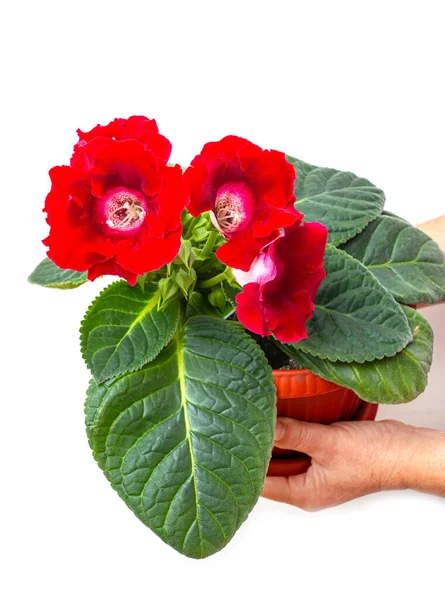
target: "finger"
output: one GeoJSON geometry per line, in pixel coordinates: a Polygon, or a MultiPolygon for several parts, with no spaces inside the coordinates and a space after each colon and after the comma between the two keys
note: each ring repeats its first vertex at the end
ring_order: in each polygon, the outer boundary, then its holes
{"type": "Polygon", "coordinates": [[[310,495],[305,487],[306,474],[301,474],[289,478],[280,476],[267,476],[265,482],[261,495],[268,499],[293,505],[301,508],[308,509],[311,501],[310,495]]]}
{"type": "Polygon", "coordinates": [[[271,500],[292,504],[291,495],[291,490],[289,484],[289,480],[287,477],[279,476],[268,476],[265,480],[264,486],[261,494],[262,496],[271,500]]]}
{"type": "Polygon", "coordinates": [[[277,421],[274,443],[276,447],[302,452],[312,456],[321,448],[330,443],[333,433],[329,426],[315,423],[309,423],[293,419],[280,417],[277,421]]]}

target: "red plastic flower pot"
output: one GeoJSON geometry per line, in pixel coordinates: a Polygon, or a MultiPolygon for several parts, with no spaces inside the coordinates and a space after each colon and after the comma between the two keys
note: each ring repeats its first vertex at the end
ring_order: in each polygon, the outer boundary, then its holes
{"type": "MultiPolygon", "coordinates": [[[[322,379],[305,369],[297,370],[273,370],[277,391],[277,415],[294,418],[299,420],[324,424],[330,424],[337,421],[364,420],[374,420],[377,413],[378,405],[363,401],[353,391],[322,379]]],[[[312,459],[305,454],[289,450],[274,448],[268,471],[268,476],[289,476],[304,473],[309,467],[312,459]]]]}

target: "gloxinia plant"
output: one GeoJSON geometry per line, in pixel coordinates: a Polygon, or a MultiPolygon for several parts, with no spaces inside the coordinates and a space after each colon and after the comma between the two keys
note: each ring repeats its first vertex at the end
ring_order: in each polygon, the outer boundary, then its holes
{"type": "Polygon", "coordinates": [[[173,548],[190,557],[201,558],[217,552],[227,544],[253,508],[261,492],[271,454],[276,413],[276,391],[271,367],[261,342],[265,337],[287,356],[323,378],[354,390],[361,398],[372,402],[395,403],[411,401],[425,389],[432,355],[432,330],[425,318],[409,306],[445,300],[445,256],[431,239],[402,219],[383,210],[384,193],[368,181],[349,173],[313,166],[235,136],[208,143],[185,171],[168,163],[171,145],[151,119],[134,116],[81,132],[69,166],[53,167],[45,209],[50,230],[45,242],[48,255],[29,277],[32,283],[68,290],[103,275],[119,276],[93,302],[81,323],[81,351],[92,376],[85,405],[87,434],[95,459],[116,491],[138,518],[173,548]]]}

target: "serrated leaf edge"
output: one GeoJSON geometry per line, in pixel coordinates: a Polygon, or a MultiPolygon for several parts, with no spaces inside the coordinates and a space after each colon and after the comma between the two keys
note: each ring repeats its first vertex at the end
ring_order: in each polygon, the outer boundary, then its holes
{"type": "Polygon", "coordinates": [[[126,374],[132,373],[140,369],[145,365],[153,361],[172,340],[177,330],[180,316],[179,305],[175,323],[171,333],[163,346],[158,349],[158,351],[148,356],[144,356],[136,366],[123,370],[116,371],[113,375],[103,378],[96,378],[92,372],[91,367],[88,363],[85,357],[85,351],[87,342],[84,338],[85,336],[84,329],[89,313],[93,308],[101,296],[112,287],[125,284],[123,280],[113,282],[102,290],[98,296],[89,305],[81,322],[79,331],[80,335],[80,346],[82,357],[87,367],[93,376],[93,380],[98,384],[103,384],[108,381],[117,379],[126,374]]]}
{"type": "MultiPolygon", "coordinates": [[[[402,346],[397,350],[393,352],[375,354],[377,355],[372,358],[366,358],[358,360],[357,358],[352,358],[341,354],[335,358],[331,358],[327,355],[312,349],[306,349],[298,345],[300,343],[295,344],[296,349],[312,356],[333,362],[342,362],[351,363],[355,362],[361,364],[368,362],[372,362],[375,360],[380,360],[386,358],[391,358],[403,350],[407,345],[413,341],[412,331],[409,325],[409,322],[401,306],[394,297],[381,283],[378,279],[367,266],[341,249],[331,244],[327,244],[327,247],[330,246],[334,247],[337,252],[340,252],[348,258],[358,263],[365,268],[381,289],[383,289],[394,301],[398,305],[405,320],[407,328],[411,333],[410,339],[402,346]]],[[[316,298],[315,300],[315,306],[317,309],[316,298]]]]}
{"type": "MultiPolygon", "coordinates": [[[[407,396],[406,399],[395,402],[383,401],[367,398],[362,398],[366,401],[372,403],[386,405],[397,404],[405,404],[410,402],[417,398],[426,389],[426,385],[421,391],[415,390],[413,394],[407,396]]],[[[352,390],[358,395],[359,392],[339,381],[339,378],[326,376],[326,374],[318,375],[317,370],[313,370],[309,367],[304,367],[316,375],[341,387],[352,390]]],[[[434,340],[434,333],[430,323],[424,316],[419,313],[419,315],[423,320],[424,324],[428,327],[432,340],[432,345],[434,340]]],[[[412,355],[404,348],[393,357],[385,357],[382,359],[377,359],[373,361],[369,361],[370,366],[376,361],[394,358],[398,354],[406,353],[412,360],[412,355]]],[[[427,363],[427,368],[425,375],[427,378],[431,367],[433,359],[433,353],[431,352],[430,358],[427,363]]],[[[290,344],[283,344],[276,340],[274,340],[276,344],[283,352],[287,354],[285,348],[290,344]]],[[[329,363],[345,362],[347,361],[334,361],[320,357],[316,357],[312,354],[303,352],[303,354],[308,354],[311,356],[325,360],[329,363]]],[[[405,306],[401,306],[404,313],[411,311],[416,312],[415,309],[405,306]]],[[[414,331],[410,324],[410,329],[413,335],[414,331]]],[[[294,349],[298,352],[301,352],[301,349],[294,349]]],[[[298,355],[296,361],[299,358],[298,355]]]]}
{"type": "MultiPolygon", "coordinates": [[[[383,211],[373,222],[379,219],[397,220],[404,224],[405,228],[399,231],[396,239],[408,228],[413,229],[424,235],[426,239],[419,249],[417,254],[414,260],[400,262],[395,261],[379,264],[368,264],[362,263],[372,274],[382,268],[391,270],[395,276],[402,277],[392,268],[404,264],[415,267],[420,267],[424,265],[434,267],[439,267],[444,265],[445,263],[438,263],[419,261],[415,260],[419,256],[420,252],[427,244],[431,244],[435,246],[435,250],[442,254],[445,262],[445,254],[437,243],[430,236],[397,215],[383,211]]],[[[427,296],[427,292],[422,292],[417,288],[412,287],[419,295],[409,297],[387,290],[400,304],[413,304],[431,303],[430,295],[427,296]]],[[[434,285],[443,292],[438,298],[435,303],[441,302],[445,300],[445,289],[435,282],[434,285]]],[[[370,242],[376,233],[380,225],[380,223],[371,235],[370,242]]],[[[365,249],[365,257],[368,250],[368,244],[365,249]]],[[[348,255],[357,260],[353,255],[347,252],[348,255]]],[[[395,244],[393,245],[392,254],[394,253],[395,244]]],[[[410,283],[405,281],[406,286],[410,283]]]]}
{"type": "MultiPolygon", "coordinates": [[[[93,456],[112,487],[130,508],[134,512],[133,508],[128,504],[119,487],[114,485],[108,474],[107,469],[102,466],[92,440],[92,435],[101,413],[101,409],[108,394],[110,380],[98,385],[93,377],[89,382],[84,406],[85,422],[88,440],[93,456]],[[88,401],[99,387],[105,388],[92,420],[87,418],[88,401]]],[[[186,333],[185,326],[190,320],[200,318],[210,319],[214,321],[220,326],[225,327],[229,326],[220,319],[200,315],[187,320],[180,332],[176,331],[176,337],[178,338],[176,356],[181,393],[181,405],[186,425],[186,438],[190,446],[189,450],[192,467],[192,476],[195,489],[195,498],[196,514],[194,521],[200,529],[200,518],[198,512],[199,496],[196,484],[194,451],[191,442],[191,429],[188,420],[188,408],[186,404],[187,396],[184,389],[184,378],[183,351],[184,337],[186,333]]],[[[274,388],[272,370],[264,357],[266,369],[265,377],[261,385],[270,394],[274,388]]],[[[245,332],[243,333],[246,349],[259,356],[264,354],[259,346],[245,332]]],[[[265,476],[271,453],[266,451],[266,447],[258,446],[263,459],[263,471],[265,476]]],[[[238,512],[236,516],[235,532],[248,515],[243,516],[238,512]]],[[[203,536],[199,533],[199,539],[201,546],[201,555],[197,556],[186,554],[186,556],[201,557],[210,555],[202,550],[203,536]]],[[[251,501],[255,504],[258,494],[252,481],[251,501]]],[[[131,376],[132,372],[127,372],[119,377],[114,377],[112,381],[113,385],[121,379],[131,376]]],[[[270,446],[272,449],[273,429],[269,423],[269,419],[264,419],[264,423],[270,427],[270,446]]],[[[169,543],[167,539],[155,531],[155,532],[164,542],[169,543]]],[[[241,461],[249,476],[249,472],[243,462],[241,461]]],[[[235,504],[239,508],[238,502],[234,496],[235,504]]],[[[234,345],[229,342],[221,342],[225,344],[234,345]]],[[[249,512],[253,509],[252,505],[249,512]]],[[[226,540],[223,547],[227,544],[226,540]]],[[[253,433],[250,434],[255,437],[253,433]]]]}
{"type": "MultiPolygon", "coordinates": [[[[366,178],[357,176],[356,174],[350,171],[343,171],[338,169],[327,167],[320,167],[293,157],[286,155],[286,160],[295,167],[295,162],[303,163],[309,167],[311,173],[317,170],[324,170],[328,169],[342,174],[351,175],[357,179],[365,179],[376,192],[381,192],[383,199],[383,205],[380,213],[374,217],[372,217],[362,226],[357,227],[355,231],[350,235],[330,243],[336,247],[352,239],[361,233],[366,227],[380,216],[383,211],[386,199],[384,191],[380,188],[376,186],[366,178]]],[[[311,196],[300,199],[296,198],[295,207],[298,211],[298,204],[303,203],[311,196]]],[[[313,221],[305,221],[309,223],[313,221]]]]}

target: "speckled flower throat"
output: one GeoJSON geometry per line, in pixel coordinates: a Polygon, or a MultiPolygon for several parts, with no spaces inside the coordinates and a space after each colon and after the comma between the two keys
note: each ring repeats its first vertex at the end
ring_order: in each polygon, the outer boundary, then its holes
{"type": "Polygon", "coordinates": [[[142,224],[146,215],[146,204],[140,193],[131,192],[125,189],[119,189],[112,192],[105,200],[103,207],[103,218],[106,226],[118,234],[129,234],[137,231],[142,224]]]}
{"type": "Polygon", "coordinates": [[[249,186],[241,182],[228,182],[220,187],[217,191],[212,220],[217,228],[224,234],[230,234],[244,228],[250,221],[252,217],[252,207],[254,203],[254,199],[253,194],[249,186]]]}

